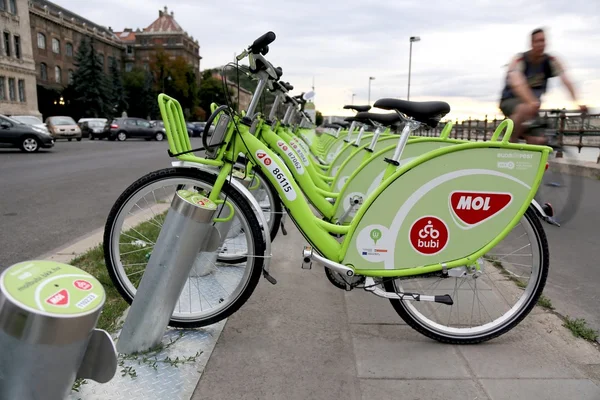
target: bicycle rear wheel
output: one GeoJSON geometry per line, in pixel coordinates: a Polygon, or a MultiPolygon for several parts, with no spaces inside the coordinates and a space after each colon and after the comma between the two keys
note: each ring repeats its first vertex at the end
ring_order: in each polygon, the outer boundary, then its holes
{"type": "Polygon", "coordinates": [[[390,300],[395,310],[405,322],[419,332],[440,342],[456,344],[469,344],[483,342],[499,336],[514,328],[521,320],[527,316],[536,303],[544,288],[549,268],[548,244],[541,223],[534,210],[530,207],[517,225],[502,242],[492,249],[479,261],[481,274],[477,276],[470,274],[459,277],[446,277],[436,274],[384,281],[386,291],[399,293],[408,292],[426,295],[439,295],[450,294],[454,302],[453,306],[429,302],[390,300]]]}
{"type": "MultiPolygon", "coordinates": [[[[169,326],[191,328],[213,324],[227,317],[239,309],[253,293],[261,274],[265,254],[265,243],[259,222],[248,200],[232,186],[225,182],[219,198],[225,199],[233,205],[234,215],[230,231],[217,253],[201,253],[196,261],[204,266],[200,269],[193,267],[169,323],[169,326]],[[243,260],[232,263],[232,259],[243,260]]],[[[104,249],[106,266],[111,280],[123,298],[131,305],[156,241],[176,190],[183,186],[196,189],[208,196],[217,177],[204,171],[190,168],[169,168],[150,173],[135,182],[123,192],[111,209],[104,231],[104,249]]]]}

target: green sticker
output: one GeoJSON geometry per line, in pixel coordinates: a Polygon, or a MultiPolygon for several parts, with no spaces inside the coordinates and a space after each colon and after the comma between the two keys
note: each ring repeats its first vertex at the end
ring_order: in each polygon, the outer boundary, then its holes
{"type": "Polygon", "coordinates": [[[377,242],[382,237],[382,233],[381,230],[377,229],[373,229],[372,231],[371,229],[370,235],[371,239],[373,239],[375,246],[377,242]]]}
{"type": "Polygon", "coordinates": [[[98,280],[88,273],[73,266],[52,261],[40,261],[36,260],[19,263],[8,268],[0,278],[0,289],[14,302],[35,310],[57,315],[71,315],[86,314],[94,311],[103,305],[105,297],[104,289],[98,280]]]}
{"type": "Polygon", "coordinates": [[[205,209],[216,210],[217,207],[215,203],[208,198],[199,193],[195,191],[185,190],[180,190],[177,192],[181,198],[190,203],[201,207],[205,209]]]}

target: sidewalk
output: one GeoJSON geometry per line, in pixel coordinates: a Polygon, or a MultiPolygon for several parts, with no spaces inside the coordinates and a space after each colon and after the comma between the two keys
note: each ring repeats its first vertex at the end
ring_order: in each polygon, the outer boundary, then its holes
{"type": "Polygon", "coordinates": [[[300,264],[301,249],[305,242],[292,223],[287,223],[288,236],[278,235],[275,241],[271,271],[279,283],[274,286],[262,279],[250,300],[235,314],[229,318],[192,397],[196,400],[215,399],[425,399],[429,400],[478,399],[504,400],[559,399],[600,400],[600,353],[594,345],[576,338],[562,326],[559,317],[538,307],[518,326],[503,336],[479,345],[464,346],[444,345],[424,337],[405,324],[397,315],[388,301],[362,291],[343,292],[330,284],[324,274],[322,267],[314,264],[312,270],[301,270],[300,264]]]}

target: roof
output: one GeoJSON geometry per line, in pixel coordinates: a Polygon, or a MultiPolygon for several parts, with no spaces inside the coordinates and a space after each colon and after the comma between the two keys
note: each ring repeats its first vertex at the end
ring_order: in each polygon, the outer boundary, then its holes
{"type": "Polygon", "coordinates": [[[154,22],[144,29],[144,32],[149,33],[176,33],[183,33],[184,31],[174,18],[174,12],[169,13],[167,8],[165,5],[164,10],[159,10],[159,18],[154,21],[154,22]]]}
{"type": "Polygon", "coordinates": [[[38,8],[43,9],[47,7],[49,11],[53,14],[58,15],[59,12],[67,20],[73,19],[81,23],[85,23],[85,25],[92,28],[96,28],[98,33],[104,33],[108,36],[114,38],[114,34],[110,30],[103,26],[97,24],[52,2],[47,0],[30,0],[30,3],[38,8]]]}
{"type": "Polygon", "coordinates": [[[130,30],[125,30],[127,31],[119,32],[115,32],[115,34],[119,40],[120,40],[124,42],[134,42],[136,37],[135,32],[134,32],[130,30]]]}

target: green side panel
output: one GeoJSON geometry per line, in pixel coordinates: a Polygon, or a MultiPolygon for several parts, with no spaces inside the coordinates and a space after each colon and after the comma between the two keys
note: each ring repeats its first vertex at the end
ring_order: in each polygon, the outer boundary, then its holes
{"type": "MultiPolygon", "coordinates": [[[[385,170],[389,164],[383,160],[392,157],[397,145],[389,145],[388,141],[388,147],[381,150],[373,155],[371,159],[354,170],[351,175],[340,180],[343,185],[335,205],[336,209],[334,219],[336,221],[343,215],[350,206],[350,199],[355,196],[360,196],[364,200],[380,186],[384,175],[385,170]]],[[[428,152],[454,144],[456,142],[445,141],[438,139],[411,139],[407,143],[400,159],[400,166],[401,166],[428,152]]],[[[346,222],[355,216],[356,211],[351,211],[346,220],[346,222]]]]}
{"type": "Polygon", "coordinates": [[[334,180],[331,186],[332,190],[337,191],[341,191],[345,183],[349,178],[364,162],[366,156],[368,161],[380,150],[396,145],[399,138],[398,136],[394,137],[387,136],[383,138],[380,137],[375,146],[375,149],[372,153],[365,150],[370,143],[361,146],[344,161],[334,176],[334,180]]]}
{"type": "MultiPolygon", "coordinates": [[[[332,161],[329,171],[329,176],[335,176],[346,159],[350,157],[355,151],[361,147],[361,143],[358,146],[354,145],[354,140],[350,143],[346,144],[332,161]]],[[[362,144],[369,142],[373,134],[363,134],[361,141],[362,144]]]]}
{"type": "Polygon", "coordinates": [[[382,184],[383,191],[377,190],[366,202],[364,211],[357,214],[356,230],[351,229],[343,245],[349,244],[343,262],[362,270],[400,270],[448,263],[450,267],[472,262],[492,245],[505,237],[524,214],[539,186],[548,154],[545,147],[529,146],[527,150],[514,146],[510,149],[494,147],[489,142],[454,145],[425,155],[407,164],[382,184]]]}

